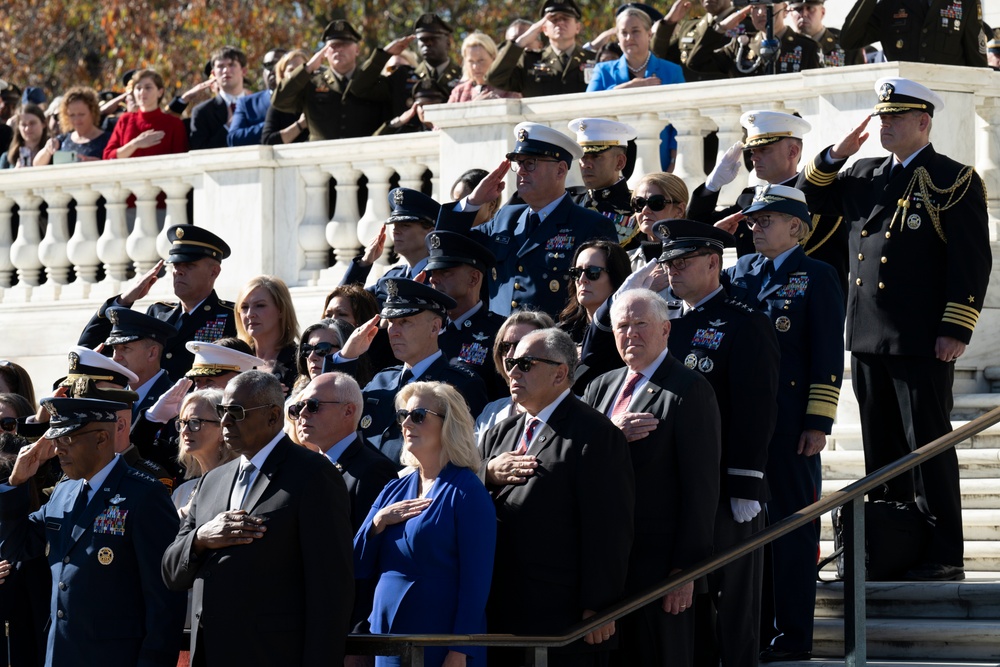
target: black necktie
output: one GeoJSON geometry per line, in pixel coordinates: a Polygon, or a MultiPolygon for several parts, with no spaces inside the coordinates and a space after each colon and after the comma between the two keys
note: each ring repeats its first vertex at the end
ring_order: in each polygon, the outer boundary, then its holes
{"type": "Polygon", "coordinates": [[[763,289],[769,286],[774,275],[775,270],[773,260],[767,259],[764,263],[762,274],[763,279],[761,285],[762,289],[763,289]]]}
{"type": "Polygon", "coordinates": [[[890,171],[889,178],[889,182],[893,181],[902,174],[900,173],[905,169],[901,163],[897,163],[893,165],[890,171]]]}
{"type": "Polygon", "coordinates": [[[539,214],[533,211],[528,218],[528,223],[527,230],[529,234],[533,232],[541,224],[541,220],[539,214]]]}
{"type": "Polygon", "coordinates": [[[409,381],[413,379],[413,374],[411,368],[404,368],[400,376],[400,380],[398,386],[400,388],[406,385],[409,381]]]}
{"type": "Polygon", "coordinates": [[[70,526],[75,525],[86,508],[88,504],[90,485],[85,481],[81,488],[70,514],[70,526]]]}

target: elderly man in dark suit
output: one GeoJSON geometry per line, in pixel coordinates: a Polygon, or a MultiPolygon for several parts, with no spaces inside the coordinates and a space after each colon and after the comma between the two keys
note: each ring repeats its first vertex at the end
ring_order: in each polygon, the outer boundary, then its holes
{"type": "Polygon", "coordinates": [[[51,611],[45,665],[105,665],[117,667],[173,667],[177,661],[183,631],[184,597],[164,587],[157,565],[176,529],[178,518],[164,486],[128,465],[115,452],[114,444],[119,412],[128,412],[128,404],[94,399],[52,398],[41,401],[51,419],[44,438],[20,451],[7,483],[0,485],[0,556],[11,561],[46,557],[52,572],[51,611]],[[56,485],[48,502],[29,515],[29,483],[40,464],[56,455],[68,480],[56,485]]]}
{"type": "MultiPolygon", "coordinates": [[[[636,484],[635,539],[630,557],[626,593],[635,595],[712,554],[714,520],[719,499],[719,470],[721,451],[721,428],[718,406],[712,385],[697,372],[688,368],[668,354],[669,310],[667,302],[651,290],[637,289],[624,292],[610,308],[616,346],[627,367],[600,376],[589,385],[582,400],[608,416],[628,439],[636,484]]],[[[693,582],[667,594],[660,603],[653,603],[622,619],[617,665],[693,665],[694,652],[693,582]]]]}
{"type": "Polygon", "coordinates": [[[276,377],[257,370],[241,374],[228,383],[219,411],[225,441],[241,457],[206,474],[176,538],[163,555],[162,578],[175,590],[193,588],[191,647],[193,665],[309,665],[342,663],[353,599],[352,539],[350,517],[350,503],[342,476],[319,455],[295,444],[282,432],[284,393],[276,377]]]}
{"type": "Polygon", "coordinates": [[[573,162],[583,156],[583,150],[571,137],[538,123],[524,122],[515,127],[516,145],[497,169],[485,177],[470,195],[455,204],[442,206],[437,229],[465,233],[489,249],[497,259],[489,281],[490,310],[505,317],[517,310],[531,308],[544,311],[556,318],[565,305],[567,285],[575,248],[585,241],[596,239],[619,240],[613,221],[597,212],[585,209],[574,203],[565,188],[566,177],[573,162]],[[517,174],[517,194],[526,203],[505,205],[493,219],[473,229],[476,210],[499,197],[504,188],[503,180],[509,168],[517,174]]]}
{"type": "MultiPolygon", "coordinates": [[[[480,472],[495,499],[498,523],[497,547],[488,618],[492,633],[557,634],[619,601],[624,593],[629,554],[632,543],[635,494],[634,478],[625,436],[607,418],[571,394],[578,353],[570,335],[555,329],[544,329],[527,335],[519,342],[512,357],[505,360],[513,399],[526,411],[518,417],[501,422],[486,433],[483,443],[484,461],[480,472]]],[[[584,640],[550,653],[549,665],[581,667],[606,664],[616,626],[613,621],[589,633],[584,640]]],[[[521,665],[520,655],[490,655],[491,665],[521,665]]]]}

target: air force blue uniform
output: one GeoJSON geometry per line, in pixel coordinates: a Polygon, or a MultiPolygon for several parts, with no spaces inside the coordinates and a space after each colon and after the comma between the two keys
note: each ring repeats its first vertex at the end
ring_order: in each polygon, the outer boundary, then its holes
{"type": "Polygon", "coordinates": [[[46,649],[46,666],[173,667],[176,663],[182,638],[185,595],[168,591],[160,576],[160,558],[177,533],[178,517],[165,487],[143,473],[133,470],[119,456],[110,473],[76,521],[70,522],[70,515],[83,483],[80,479],[57,484],[48,503],[29,516],[29,489],[27,484],[18,487],[0,486],[0,554],[8,560],[23,560],[46,556],[52,572],[51,622],[46,649]]]}

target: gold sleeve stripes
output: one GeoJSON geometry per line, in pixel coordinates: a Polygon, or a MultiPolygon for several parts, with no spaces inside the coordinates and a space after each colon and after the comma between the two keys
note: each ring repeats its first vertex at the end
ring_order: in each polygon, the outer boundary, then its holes
{"type": "Polygon", "coordinates": [[[825,384],[810,384],[808,403],[805,413],[831,419],[835,419],[839,399],[840,389],[836,386],[825,384]]]}
{"type": "Polygon", "coordinates": [[[954,324],[968,329],[973,331],[978,321],[979,313],[976,309],[963,304],[952,302],[948,302],[942,317],[943,322],[954,324]]]}
{"type": "Polygon", "coordinates": [[[805,177],[808,182],[819,187],[823,187],[832,183],[837,177],[838,171],[828,172],[824,171],[818,168],[815,162],[811,162],[806,165],[804,172],[805,177]]]}

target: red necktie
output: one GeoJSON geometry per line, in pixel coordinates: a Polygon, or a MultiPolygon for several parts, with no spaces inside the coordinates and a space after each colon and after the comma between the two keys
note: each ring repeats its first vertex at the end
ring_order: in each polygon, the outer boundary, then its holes
{"type": "Polygon", "coordinates": [[[610,416],[612,419],[622,413],[626,412],[632,398],[634,390],[639,382],[644,376],[640,373],[630,372],[623,388],[612,409],[610,416]]]}
{"type": "Polygon", "coordinates": [[[536,418],[533,417],[528,420],[527,426],[517,446],[514,451],[515,454],[521,455],[525,454],[530,446],[535,431],[541,422],[536,418]]]}
{"type": "Polygon", "coordinates": [[[229,107],[230,113],[234,113],[236,108],[236,104],[235,102],[231,102],[229,105],[229,107]]]}

